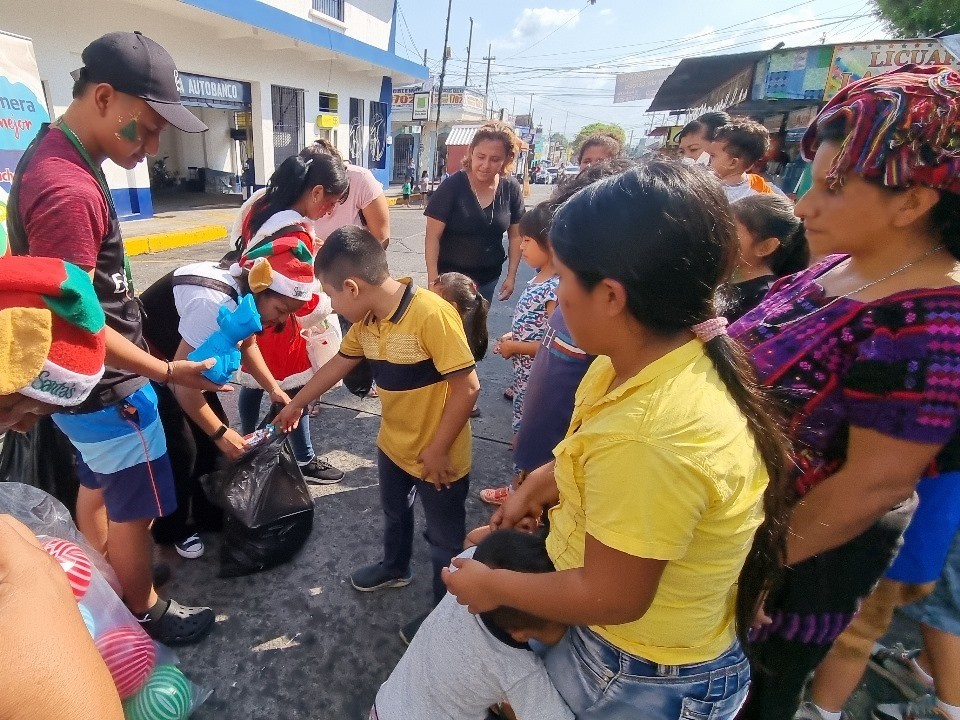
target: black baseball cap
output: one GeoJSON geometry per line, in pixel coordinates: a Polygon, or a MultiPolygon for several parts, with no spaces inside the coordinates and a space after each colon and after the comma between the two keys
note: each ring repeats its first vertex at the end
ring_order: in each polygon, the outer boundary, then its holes
{"type": "Polygon", "coordinates": [[[141,98],[173,126],[183,131],[193,133],[207,131],[207,126],[181,104],[181,81],[172,57],[162,46],[139,32],[111,32],[89,44],[80,55],[85,66],[72,74],[75,78],[94,83],[107,83],[120,92],[141,98]]]}

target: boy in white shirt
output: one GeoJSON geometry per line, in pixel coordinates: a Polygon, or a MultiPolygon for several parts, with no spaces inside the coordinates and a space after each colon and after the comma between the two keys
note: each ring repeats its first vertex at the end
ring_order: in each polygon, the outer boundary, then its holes
{"type": "MultiPolygon", "coordinates": [[[[475,616],[448,593],[421,625],[400,662],[380,689],[370,715],[371,720],[484,720],[491,705],[508,702],[519,720],[573,720],[574,716],[550,680],[542,662],[526,643],[531,639],[549,646],[558,642],[566,631],[566,626],[505,607],[475,616]]],[[[492,533],[477,546],[466,551],[461,557],[470,556],[490,567],[523,572],[552,572],[553,568],[542,538],[515,530],[500,530],[492,533]]]]}

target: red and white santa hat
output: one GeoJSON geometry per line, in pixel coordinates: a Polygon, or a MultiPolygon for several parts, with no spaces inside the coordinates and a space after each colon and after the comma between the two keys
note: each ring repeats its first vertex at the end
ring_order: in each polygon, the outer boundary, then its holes
{"type": "Polygon", "coordinates": [[[284,211],[270,217],[246,245],[253,250],[244,252],[238,262],[230,269],[233,275],[238,276],[245,270],[249,271],[247,279],[251,292],[257,293],[270,289],[284,296],[303,301],[308,301],[319,288],[314,272],[313,262],[315,250],[315,238],[312,231],[312,222],[295,211],[284,211]],[[257,245],[263,238],[275,236],[268,242],[257,245]]]}

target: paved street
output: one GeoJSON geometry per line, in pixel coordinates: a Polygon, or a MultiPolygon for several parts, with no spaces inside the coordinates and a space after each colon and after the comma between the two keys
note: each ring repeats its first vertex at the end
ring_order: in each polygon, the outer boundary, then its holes
{"type": "MultiPolygon", "coordinates": [[[[270,571],[240,579],[218,579],[218,538],[206,536],[207,554],[199,560],[185,561],[170,551],[163,554],[176,573],[164,591],[184,603],[208,603],[218,612],[218,624],[211,637],[198,646],[178,652],[189,678],[216,692],[195,717],[199,720],[230,718],[302,720],[317,718],[365,718],[377,690],[404,650],[398,628],[430,606],[430,566],[426,543],[417,532],[413,564],[415,582],[403,589],[361,594],[349,587],[348,574],[358,566],[380,559],[381,515],[374,462],[379,400],[359,400],[341,388],[328,394],[320,414],[311,425],[315,449],[348,473],[341,485],[313,488],[317,509],[313,535],[293,562],[270,571]]],[[[507,481],[510,470],[510,403],[502,398],[502,390],[511,380],[510,362],[490,354],[479,366],[482,383],[481,418],[473,420],[474,458],[467,526],[481,525],[489,512],[476,496],[480,489],[507,481]]],[[[422,210],[402,207],[391,210],[392,240],[388,253],[392,272],[424,284],[422,210]]],[[[199,260],[219,258],[228,247],[225,241],[131,259],[137,288],[141,290],[173,268],[199,260]]],[[[491,334],[508,331],[514,302],[494,302],[490,320],[491,334]]],[[[549,188],[536,186],[528,203],[545,198],[549,188]]],[[[528,269],[521,268],[521,283],[533,276],[528,269]]],[[[234,404],[227,402],[228,411],[235,417],[234,404]]]]}
{"type": "MultiPolygon", "coordinates": [[[[349,572],[380,557],[381,515],[374,462],[379,400],[359,400],[340,388],[326,395],[322,411],[312,424],[314,448],[348,473],[340,486],[312,487],[317,510],[313,534],[304,549],[291,563],[264,573],[237,579],[218,579],[218,538],[206,536],[207,554],[199,560],[186,561],[169,551],[163,557],[174,567],[174,578],[164,591],[184,603],[207,603],[218,612],[218,624],[212,635],[200,645],[178,651],[185,671],[192,680],[216,692],[194,717],[200,720],[233,718],[299,720],[336,718],[365,719],[376,692],[405,649],[397,633],[403,624],[430,606],[430,565],[425,543],[417,533],[413,560],[414,582],[407,588],[362,594],[349,587],[349,572]]],[[[510,382],[510,363],[490,354],[480,365],[482,417],[473,421],[474,458],[467,526],[482,524],[489,512],[476,495],[481,488],[506,482],[510,471],[510,406],[500,392],[510,382]]],[[[422,260],[424,222],[420,208],[392,208],[392,240],[388,253],[391,270],[397,276],[411,275],[421,285],[426,281],[422,260]]],[[[228,246],[224,241],[132,259],[136,285],[141,290],[176,266],[200,260],[219,258],[228,246]]],[[[495,302],[490,317],[491,335],[508,330],[514,302],[495,302]]],[[[852,720],[866,720],[871,699],[862,691],[854,698],[852,720]]],[[[874,698],[895,699],[888,686],[873,678],[868,685],[874,698]]],[[[528,205],[545,198],[550,188],[534,186],[528,205]]],[[[529,269],[521,268],[519,285],[531,277],[529,269]]],[[[901,639],[913,634],[908,626],[896,634],[901,639]]],[[[228,396],[227,409],[235,418],[235,408],[228,396]]]]}

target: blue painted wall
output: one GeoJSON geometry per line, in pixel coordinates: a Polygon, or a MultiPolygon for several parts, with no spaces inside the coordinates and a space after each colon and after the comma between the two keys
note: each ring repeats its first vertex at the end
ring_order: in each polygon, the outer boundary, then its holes
{"type": "Polygon", "coordinates": [[[111,194],[119,219],[124,220],[146,219],[153,216],[152,194],[150,188],[111,188],[111,194]]]}

